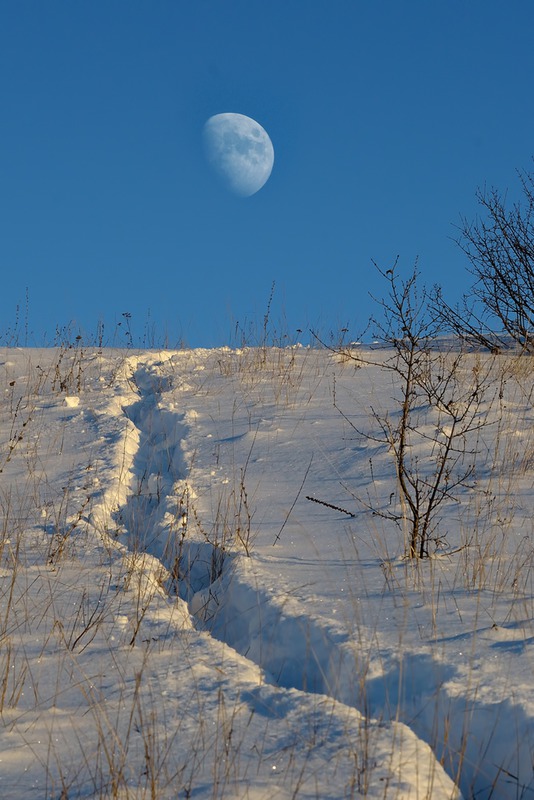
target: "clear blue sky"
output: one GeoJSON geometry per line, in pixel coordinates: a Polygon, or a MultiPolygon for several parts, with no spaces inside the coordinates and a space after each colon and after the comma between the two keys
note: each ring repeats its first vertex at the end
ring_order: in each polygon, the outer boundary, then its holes
{"type": "Polygon", "coordinates": [[[17,303],[23,325],[27,317],[31,344],[52,340],[56,327],[70,324],[90,335],[103,319],[108,337],[127,311],[136,337],[140,337],[148,320],[172,342],[206,347],[231,342],[235,325],[261,327],[273,281],[272,323],[289,333],[312,326],[327,335],[348,323],[355,336],[374,308],[368,294],[382,292],[370,260],[387,267],[399,253],[401,268],[409,272],[417,255],[425,282],[443,284],[452,300],[470,284],[466,260],[452,240],[460,214],[476,215],[475,189],[486,183],[518,194],[515,168],[531,169],[534,150],[534,4],[528,0],[384,0],[90,0],[0,0],[0,334],[14,324],[17,303]],[[276,153],[272,176],[261,191],[247,199],[230,195],[215,181],[204,160],[201,133],[206,118],[228,110],[254,117],[269,133],[276,153]]]}

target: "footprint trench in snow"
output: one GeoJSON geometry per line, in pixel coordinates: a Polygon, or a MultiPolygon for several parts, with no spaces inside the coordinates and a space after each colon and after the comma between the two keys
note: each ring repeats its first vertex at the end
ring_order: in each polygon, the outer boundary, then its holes
{"type": "MultiPolygon", "coordinates": [[[[137,366],[131,381],[137,390],[138,399],[123,406],[123,413],[134,426],[137,434],[137,447],[131,458],[129,484],[129,491],[124,501],[114,515],[114,519],[122,533],[122,539],[130,549],[148,553],[158,559],[171,574],[178,571],[178,561],[185,557],[183,540],[186,532],[187,508],[187,468],[183,445],[187,427],[185,416],[166,406],[162,399],[163,393],[172,390],[172,382],[168,377],[162,376],[157,364],[149,367],[144,365],[137,366]]],[[[179,586],[174,585],[175,592],[179,586]]]]}
{"type": "MultiPolygon", "coordinates": [[[[439,774],[442,763],[453,782],[459,774],[460,758],[464,760],[461,787],[466,797],[494,780],[502,768],[491,765],[487,772],[476,756],[481,742],[467,743],[447,738],[447,721],[452,714],[480,716],[489,720],[496,712],[516,727],[518,708],[504,701],[499,709],[446,693],[446,681],[454,677],[450,667],[443,671],[430,656],[418,653],[401,664],[391,659],[381,675],[362,679],[358,655],[344,631],[335,629],[332,623],[308,616],[297,602],[275,598],[251,559],[223,553],[207,541],[188,541],[181,515],[186,509],[187,466],[184,449],[188,426],[185,416],[164,401],[164,395],[172,390],[172,379],[155,363],[137,361],[131,382],[137,391],[137,399],[123,405],[123,412],[137,430],[138,444],[132,458],[130,491],[114,519],[122,527],[126,545],[154,556],[177,579],[168,589],[187,601],[194,624],[262,668],[267,684],[262,691],[271,698],[269,686],[325,695],[376,720],[400,729],[416,758],[435,760],[431,768],[439,774]],[[473,764],[472,775],[466,765],[471,757],[473,764]]],[[[488,765],[502,752],[501,735],[494,733],[485,744],[488,765]]],[[[254,702],[260,705],[261,686],[254,702]]]]}

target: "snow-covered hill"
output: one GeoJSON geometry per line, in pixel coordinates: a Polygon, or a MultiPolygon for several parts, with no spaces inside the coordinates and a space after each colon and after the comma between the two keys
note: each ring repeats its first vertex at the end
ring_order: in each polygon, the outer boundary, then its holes
{"type": "MultiPolygon", "coordinates": [[[[402,391],[388,352],[355,350],[344,358],[324,350],[268,348],[134,352],[75,348],[59,350],[5,349],[0,352],[0,720],[0,794],[1,798],[302,798],[534,798],[534,595],[533,591],[534,371],[530,357],[468,355],[454,367],[457,381],[478,386],[476,425],[453,440],[459,457],[449,460],[440,481],[449,481],[425,560],[406,559],[407,526],[393,448],[384,443],[384,431],[396,429],[402,391]],[[454,484],[454,470],[463,467],[466,479],[454,484]]],[[[413,408],[408,455],[418,492],[431,485],[447,434],[440,409],[427,402],[413,408]]],[[[433,370],[448,370],[447,354],[435,354],[433,370]]]]}

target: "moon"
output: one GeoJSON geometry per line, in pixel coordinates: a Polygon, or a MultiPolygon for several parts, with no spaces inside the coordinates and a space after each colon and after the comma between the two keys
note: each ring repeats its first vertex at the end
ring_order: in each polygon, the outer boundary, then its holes
{"type": "Polygon", "coordinates": [[[245,197],[253,195],[262,188],[270,176],[274,162],[274,150],[271,140],[262,126],[253,119],[242,114],[229,112],[215,115],[209,118],[204,126],[203,134],[205,154],[209,164],[228,189],[237,195],[245,197]]]}

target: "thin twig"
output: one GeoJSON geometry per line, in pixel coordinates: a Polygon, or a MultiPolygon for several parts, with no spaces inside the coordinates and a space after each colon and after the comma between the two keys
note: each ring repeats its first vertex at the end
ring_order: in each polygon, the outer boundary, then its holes
{"type": "Polygon", "coordinates": [[[314,498],[310,496],[306,496],[306,499],[310,501],[324,506],[331,509],[338,511],[347,515],[353,518],[355,517],[355,514],[345,509],[340,507],[318,499],[314,498]]]}
{"type": "Polygon", "coordinates": [[[280,530],[275,538],[273,545],[274,546],[278,541],[299,498],[303,488],[305,482],[313,461],[313,453],[305,473],[301,484],[297,494],[285,519],[280,530]]]}

